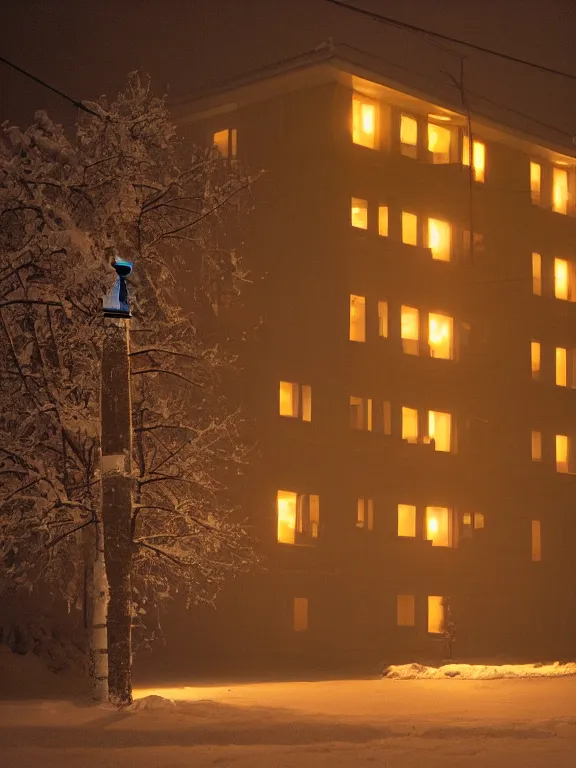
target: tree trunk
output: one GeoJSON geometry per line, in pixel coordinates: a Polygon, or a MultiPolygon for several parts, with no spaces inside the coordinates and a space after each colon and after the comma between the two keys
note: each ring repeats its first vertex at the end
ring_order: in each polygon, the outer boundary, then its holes
{"type": "Polygon", "coordinates": [[[90,621],[91,633],[90,670],[92,681],[92,695],[94,700],[103,703],[108,701],[108,649],[107,632],[108,588],[104,558],[104,543],[102,522],[97,520],[95,532],[95,557],[91,569],[92,582],[91,587],[91,614],[90,621]]]}
{"type": "Polygon", "coordinates": [[[131,667],[131,532],[132,510],[130,373],[127,319],[108,318],[106,322],[106,335],[103,347],[101,407],[102,425],[102,514],[105,569],[109,591],[107,616],[109,697],[111,702],[119,706],[130,704],[132,700],[131,667]]]}

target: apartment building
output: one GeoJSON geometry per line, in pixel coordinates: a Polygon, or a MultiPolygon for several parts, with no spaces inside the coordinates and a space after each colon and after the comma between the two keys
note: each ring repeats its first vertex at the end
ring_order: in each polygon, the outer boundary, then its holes
{"type": "Polygon", "coordinates": [[[311,54],[267,69],[216,90],[183,108],[181,124],[201,141],[216,144],[225,156],[266,172],[253,188],[254,211],[245,226],[243,254],[253,279],[245,291],[243,321],[252,329],[241,349],[242,397],[257,451],[238,492],[238,500],[266,558],[264,569],[227,587],[215,612],[196,614],[189,647],[235,658],[409,660],[457,656],[507,655],[522,659],[573,654],[576,631],[576,578],[571,555],[576,534],[576,159],[574,151],[542,141],[390,80],[386,74],[337,49],[311,54]]]}

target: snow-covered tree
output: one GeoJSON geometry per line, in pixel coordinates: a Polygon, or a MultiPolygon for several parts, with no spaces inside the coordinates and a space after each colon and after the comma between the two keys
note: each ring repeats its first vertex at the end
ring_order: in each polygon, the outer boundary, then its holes
{"type": "Polygon", "coordinates": [[[234,233],[250,179],[214,149],[199,148],[179,139],[164,100],[153,95],[148,82],[133,72],[124,91],[113,101],[86,102],[71,138],[42,111],[27,131],[5,124],[0,135],[0,517],[0,582],[29,586],[41,579],[72,605],[81,603],[86,574],[94,565],[101,524],[99,386],[104,323],[101,303],[115,276],[110,263],[117,257],[133,260],[131,341],[134,495],[130,549],[133,613],[143,618],[154,604],[182,592],[189,602],[212,601],[227,575],[250,566],[255,561],[251,544],[226,493],[227,482],[247,457],[238,435],[239,412],[221,391],[221,374],[231,363],[217,325],[218,309],[235,298],[245,277],[233,248],[234,233]]]}

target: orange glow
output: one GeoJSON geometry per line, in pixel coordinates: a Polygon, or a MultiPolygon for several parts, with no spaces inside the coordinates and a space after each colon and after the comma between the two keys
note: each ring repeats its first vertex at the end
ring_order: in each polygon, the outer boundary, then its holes
{"type": "Polygon", "coordinates": [[[450,163],[451,130],[449,128],[428,123],[428,149],[432,156],[433,163],[450,163]]]}
{"type": "Polygon", "coordinates": [[[352,429],[359,430],[363,430],[372,431],[372,399],[350,396],[350,425],[352,429]]]}
{"type": "Polygon", "coordinates": [[[357,520],[356,527],[372,531],[374,528],[374,503],[373,499],[357,498],[357,520]]]}
{"type": "Polygon", "coordinates": [[[541,262],[541,258],[540,254],[536,253],[532,253],[532,284],[533,294],[540,296],[542,293],[542,283],[541,262]]]}
{"type": "Polygon", "coordinates": [[[540,562],[542,558],[541,549],[541,524],[539,520],[531,520],[531,558],[533,562],[540,562]]]}
{"type": "Polygon", "coordinates": [[[555,439],[556,447],[556,466],[557,472],[568,473],[569,468],[568,465],[568,457],[569,459],[568,451],[569,448],[568,443],[568,436],[564,435],[556,435],[555,439]]]}
{"type": "Polygon", "coordinates": [[[566,170],[554,167],[553,172],[553,210],[562,214],[566,214],[568,206],[568,174],[566,170]]]}
{"type": "Polygon", "coordinates": [[[391,405],[390,401],[383,401],[383,430],[385,435],[391,435],[392,430],[391,421],[391,405]]]}
{"type": "Polygon", "coordinates": [[[277,496],[277,509],[278,529],[277,534],[278,542],[282,543],[295,544],[297,508],[297,494],[292,492],[284,491],[278,491],[277,496]]]}
{"type": "Polygon", "coordinates": [[[414,595],[397,595],[397,626],[415,626],[415,599],[414,595]]]}
{"type": "Polygon", "coordinates": [[[429,437],[434,439],[436,451],[450,452],[451,448],[451,414],[442,412],[428,411],[428,433],[429,437]]]}
{"type": "Polygon", "coordinates": [[[531,341],[531,364],[532,378],[536,380],[539,379],[541,362],[541,347],[540,342],[536,341],[531,341]]]}
{"type": "Polygon", "coordinates": [[[451,228],[449,223],[435,219],[430,218],[428,221],[428,246],[432,252],[433,258],[437,260],[450,261],[451,257],[451,228]]]}
{"type": "Polygon", "coordinates": [[[453,355],[453,347],[452,343],[453,331],[453,318],[435,313],[429,313],[429,338],[430,356],[442,359],[452,359],[453,355]]]}
{"type": "Polygon", "coordinates": [[[301,390],[302,395],[301,398],[301,408],[302,410],[301,417],[303,421],[310,422],[311,420],[311,386],[307,385],[302,385],[301,390]]]}
{"type": "Polygon", "coordinates": [[[567,260],[558,259],[554,259],[554,266],[555,298],[566,300],[571,298],[570,293],[569,266],[567,260]]]}
{"type": "Polygon", "coordinates": [[[375,103],[369,99],[359,94],[353,94],[353,143],[372,149],[376,149],[376,119],[377,115],[375,103]]]}
{"type": "Polygon", "coordinates": [[[404,114],[401,114],[400,131],[401,152],[411,157],[416,157],[417,152],[418,132],[418,123],[414,118],[404,114]]]}
{"type": "Polygon", "coordinates": [[[299,409],[298,404],[298,385],[288,382],[281,381],[279,388],[279,407],[280,415],[290,417],[297,418],[299,409]]]}
{"type": "Polygon", "coordinates": [[[402,214],[402,242],[409,245],[418,246],[418,219],[416,214],[403,211],[402,214]]]}
{"type": "Polygon", "coordinates": [[[302,632],[308,630],[308,598],[295,597],[293,603],[293,630],[296,632],[302,632]]]}
{"type": "Polygon", "coordinates": [[[362,199],[352,197],[351,202],[351,223],[354,228],[367,229],[368,219],[368,208],[367,201],[362,199]]]}
{"type": "Polygon", "coordinates": [[[542,461],[542,435],[540,431],[532,431],[531,436],[531,455],[533,461],[542,461]]]}
{"type": "Polygon", "coordinates": [[[452,537],[451,514],[449,508],[437,507],[426,507],[426,539],[432,541],[432,546],[439,546],[448,547],[452,546],[452,537]]]}
{"type": "Polygon", "coordinates": [[[440,596],[428,596],[428,632],[434,634],[440,634],[443,629],[444,615],[443,598],[440,596]]]}
{"type": "Polygon", "coordinates": [[[567,384],[567,350],[564,348],[556,348],[556,385],[565,387],[567,384]]]}
{"type": "Polygon", "coordinates": [[[483,514],[481,513],[475,513],[474,516],[474,528],[477,529],[483,529],[485,524],[485,519],[483,514]]]}
{"type": "Polygon", "coordinates": [[[385,301],[378,301],[378,318],[379,336],[384,338],[388,336],[388,303],[385,301]]]}
{"type": "Polygon", "coordinates": [[[410,443],[417,443],[419,431],[418,426],[418,411],[415,409],[407,407],[402,407],[402,439],[410,443]]]}
{"type": "MultiPolygon", "coordinates": [[[[473,157],[473,165],[474,177],[477,182],[485,182],[485,171],[486,149],[485,144],[479,141],[474,140],[472,153],[473,157]]],[[[470,165],[470,160],[469,139],[465,135],[463,142],[463,159],[462,161],[464,165],[470,165]]]]}
{"type": "Polygon", "coordinates": [[[378,231],[380,236],[388,236],[389,232],[389,225],[388,206],[380,205],[378,211],[378,231]]]}
{"type": "Polygon", "coordinates": [[[414,505],[400,504],[398,506],[398,523],[397,532],[399,537],[416,537],[416,508],[414,505]]]}
{"type": "Polygon", "coordinates": [[[417,309],[405,306],[401,306],[401,334],[403,349],[404,353],[416,355],[419,353],[419,312],[417,309]]]}
{"type": "Polygon", "coordinates": [[[542,168],[539,163],[532,161],[530,163],[530,182],[531,198],[533,203],[538,204],[540,203],[541,195],[541,174],[542,168]]]}
{"type": "Polygon", "coordinates": [[[365,297],[362,296],[350,295],[350,304],[349,337],[350,341],[365,342],[366,337],[365,318],[366,314],[365,297]]]}

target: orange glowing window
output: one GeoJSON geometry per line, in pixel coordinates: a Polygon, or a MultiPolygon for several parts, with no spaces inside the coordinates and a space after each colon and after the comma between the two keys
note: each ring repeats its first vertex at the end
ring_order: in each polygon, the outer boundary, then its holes
{"type": "Polygon", "coordinates": [[[419,313],[418,309],[402,305],[401,310],[401,335],[403,350],[406,354],[419,355],[419,313]]]}
{"type": "Polygon", "coordinates": [[[237,129],[234,128],[230,129],[224,129],[213,134],[213,142],[223,156],[232,158],[236,157],[237,143],[237,129]]]}
{"type": "Polygon", "coordinates": [[[531,456],[533,461],[542,461],[542,432],[533,430],[531,433],[531,456]]]}
{"type": "Polygon", "coordinates": [[[451,426],[452,418],[450,413],[432,411],[428,411],[428,436],[434,440],[435,451],[451,452],[451,426]]]}
{"type": "Polygon", "coordinates": [[[368,205],[366,200],[353,197],[351,199],[351,223],[354,228],[367,229],[368,219],[368,205]]]}
{"type": "Polygon", "coordinates": [[[402,242],[409,245],[418,246],[418,218],[416,214],[403,211],[402,214],[402,242]]]}
{"type": "Polygon", "coordinates": [[[297,383],[287,382],[281,381],[279,387],[279,415],[294,418],[299,418],[305,421],[311,421],[311,387],[307,385],[301,385],[297,383]]]}
{"type": "Polygon", "coordinates": [[[305,632],[308,628],[308,598],[299,597],[295,597],[293,601],[293,630],[296,632],[305,632]]]}
{"type": "Polygon", "coordinates": [[[414,538],[416,535],[416,508],[414,505],[398,504],[398,519],[397,532],[399,537],[409,537],[414,538]]]}
{"type": "Polygon", "coordinates": [[[531,558],[533,562],[540,562],[542,558],[541,545],[541,522],[538,520],[531,520],[531,558]]]}
{"type": "Polygon", "coordinates": [[[397,626],[408,626],[412,627],[415,626],[415,595],[397,595],[397,626]]]}
{"type": "MultiPolygon", "coordinates": [[[[477,182],[485,182],[485,177],[486,148],[485,144],[479,141],[473,140],[472,162],[474,177],[477,182]]],[[[469,139],[465,135],[463,142],[463,164],[469,166],[470,164],[470,158],[469,139]]]]}
{"type": "Polygon", "coordinates": [[[378,209],[378,232],[380,236],[387,237],[389,233],[389,213],[388,206],[380,205],[378,209]]]}
{"type": "Polygon", "coordinates": [[[556,435],[555,439],[556,449],[556,471],[562,473],[568,473],[569,469],[569,443],[567,435],[556,435]]]}
{"type": "Polygon", "coordinates": [[[431,356],[442,359],[453,359],[453,319],[450,317],[430,312],[429,317],[428,339],[431,356]]]}
{"type": "Polygon", "coordinates": [[[541,364],[541,347],[540,342],[536,341],[531,341],[531,367],[532,377],[534,380],[538,380],[540,376],[541,364]]]}
{"type": "Polygon", "coordinates": [[[350,429],[372,431],[372,398],[363,398],[354,396],[350,396],[349,404],[350,412],[350,429]]]}
{"type": "Polygon", "coordinates": [[[380,337],[386,338],[388,335],[388,303],[385,301],[378,301],[378,333],[380,337]]]}
{"type": "Polygon", "coordinates": [[[392,431],[391,406],[390,401],[383,401],[383,432],[387,435],[391,435],[392,431]]]}
{"type": "Polygon", "coordinates": [[[450,128],[432,123],[428,123],[428,149],[432,156],[432,160],[434,164],[442,164],[450,162],[451,137],[451,132],[450,128]]]}
{"type": "Polygon", "coordinates": [[[373,499],[361,498],[357,498],[357,514],[356,527],[361,529],[370,531],[374,530],[374,503],[373,499]]]}
{"type": "Polygon", "coordinates": [[[452,516],[451,512],[448,508],[431,506],[426,508],[426,539],[431,541],[433,546],[452,547],[452,516]]]}
{"type": "Polygon", "coordinates": [[[365,342],[366,336],[366,301],[364,296],[350,295],[349,316],[349,340],[359,342],[365,342]]]}
{"type": "Polygon", "coordinates": [[[553,203],[552,207],[554,211],[562,214],[566,214],[568,209],[568,174],[566,170],[555,167],[553,170],[553,203]]]}
{"type": "Polygon", "coordinates": [[[542,295],[542,272],[541,255],[537,253],[532,253],[532,286],[533,294],[540,296],[542,295]]]}
{"type": "Polygon", "coordinates": [[[531,199],[534,204],[539,204],[541,199],[541,184],[542,168],[541,164],[534,161],[530,161],[530,181],[531,199]]]}
{"type": "Polygon", "coordinates": [[[428,221],[428,247],[432,252],[433,259],[444,261],[451,261],[451,225],[447,222],[431,218],[428,221]]]}
{"type": "Polygon", "coordinates": [[[416,119],[406,114],[402,114],[400,120],[400,133],[401,153],[409,157],[416,158],[417,156],[418,130],[418,124],[416,119]]]}
{"type": "Polygon", "coordinates": [[[298,494],[294,492],[282,490],[277,492],[277,538],[279,543],[307,545],[314,544],[318,537],[319,529],[319,496],[311,494],[298,494]]]}
{"type": "Polygon", "coordinates": [[[484,514],[480,513],[475,513],[474,516],[474,528],[478,530],[479,529],[483,529],[485,526],[485,521],[484,514]]]}
{"type": "Polygon", "coordinates": [[[418,441],[419,428],[418,419],[418,411],[415,409],[407,407],[402,407],[402,439],[409,443],[417,443],[418,441]]]}
{"type": "Polygon", "coordinates": [[[565,260],[556,258],[554,261],[554,273],[555,297],[564,300],[574,300],[574,270],[572,264],[565,260]]]}
{"type": "Polygon", "coordinates": [[[286,491],[278,491],[277,498],[277,514],[278,530],[277,535],[279,543],[295,544],[297,509],[297,493],[286,491]]]}
{"type": "Polygon", "coordinates": [[[377,105],[374,101],[357,93],[353,94],[353,114],[352,118],[353,126],[353,143],[369,148],[375,149],[377,145],[377,105]]]}
{"type": "Polygon", "coordinates": [[[567,385],[567,354],[568,350],[565,348],[556,348],[555,353],[556,379],[556,385],[566,387],[567,385]]]}
{"type": "Polygon", "coordinates": [[[439,596],[428,596],[428,633],[435,634],[439,634],[443,632],[444,616],[444,604],[443,597],[439,596]]]}

